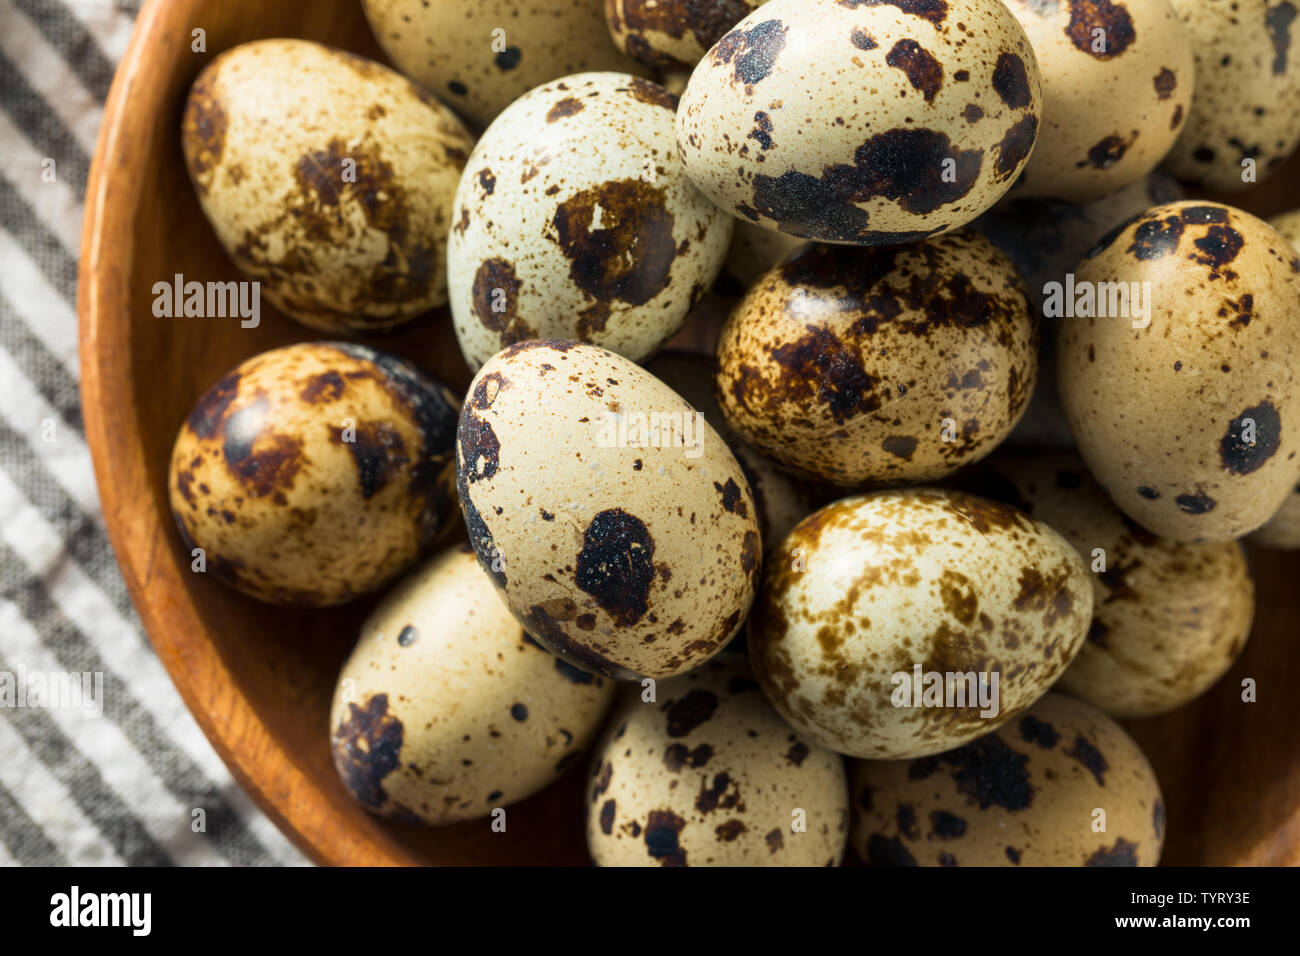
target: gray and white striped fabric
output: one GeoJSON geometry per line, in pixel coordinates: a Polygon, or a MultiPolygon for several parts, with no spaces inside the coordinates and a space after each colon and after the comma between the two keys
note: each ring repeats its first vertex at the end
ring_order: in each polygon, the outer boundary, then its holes
{"type": "Polygon", "coordinates": [[[306,862],[241,791],[189,715],[140,627],[116,567],[103,525],[79,408],[75,299],[77,262],[87,173],[115,63],[125,50],[140,0],[0,0],[0,865],[262,865],[306,862]]]}

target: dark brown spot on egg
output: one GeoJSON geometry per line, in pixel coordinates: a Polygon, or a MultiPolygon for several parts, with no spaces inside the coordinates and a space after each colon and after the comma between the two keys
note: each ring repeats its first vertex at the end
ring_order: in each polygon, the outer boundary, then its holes
{"type": "Polygon", "coordinates": [[[1130,16],[1124,5],[1104,0],[1069,0],[1071,16],[1065,31],[1075,48],[1098,59],[1107,60],[1120,55],[1131,45],[1135,38],[1135,30],[1130,16]]]}
{"type": "Polygon", "coordinates": [[[930,820],[933,834],[941,839],[958,839],[965,835],[967,826],[965,820],[959,816],[943,810],[931,811],[930,820]]]}
{"type": "Polygon", "coordinates": [[[469,539],[481,567],[492,576],[498,587],[504,588],[508,582],[492,534],[472,500],[469,494],[464,472],[462,469],[457,476],[458,494],[469,539]]]}
{"type": "Polygon", "coordinates": [[[265,426],[270,403],[264,396],[228,416],[224,425],[223,455],[227,469],[237,478],[251,498],[264,498],[278,492],[282,494],[292,489],[296,477],[304,463],[302,439],[272,432],[265,426]]]}
{"type": "Polygon", "coordinates": [[[616,810],[616,804],[614,800],[610,799],[602,805],[599,816],[599,822],[602,833],[609,836],[612,832],[616,810]]]}
{"type": "Polygon", "coordinates": [[[1104,775],[1108,767],[1107,761],[1098,749],[1088,740],[1081,735],[1076,737],[1071,749],[1063,750],[1065,754],[1078,762],[1092,774],[1100,786],[1105,786],[1104,775]]]}
{"type": "Polygon", "coordinates": [[[774,144],[771,136],[774,126],[768,114],[764,111],[759,111],[754,114],[755,127],[750,132],[746,138],[756,140],[761,149],[765,151],[772,148],[774,144]]]}
{"type": "Polygon", "coordinates": [[[644,522],[620,508],[599,512],[584,531],[583,546],[576,560],[575,581],[580,590],[592,596],[600,607],[609,613],[619,628],[634,625],[646,612],[650,586],[656,576],[653,559],[655,544],[644,522]]]}
{"type": "Polygon", "coordinates": [[[1185,493],[1175,497],[1175,502],[1179,509],[1185,513],[1196,515],[1208,513],[1214,509],[1217,502],[1198,487],[1194,493],[1185,493]]]}
{"type": "Polygon", "coordinates": [[[670,93],[662,85],[640,78],[636,77],[629,81],[628,90],[634,98],[643,103],[672,111],[676,110],[678,103],[678,97],[670,93]]]}
{"type": "Polygon", "coordinates": [[[467,403],[462,410],[458,432],[462,464],[457,477],[468,485],[493,478],[498,471],[500,444],[493,428],[487,419],[478,415],[472,403],[467,403]]]}
{"type": "Polygon", "coordinates": [[[225,376],[204,394],[191,412],[187,420],[188,426],[195,435],[203,439],[209,439],[215,436],[220,429],[230,405],[237,396],[241,374],[236,370],[225,376]]]}
{"type": "Polygon", "coordinates": [[[1023,60],[1015,54],[1004,52],[999,55],[994,69],[992,81],[995,91],[1006,106],[1012,109],[1022,109],[1032,104],[1032,90],[1023,60]]]}
{"type": "Polygon", "coordinates": [[[1145,499],[1150,500],[1157,500],[1160,496],[1159,492],[1155,489],[1148,486],[1140,486],[1136,489],[1138,494],[1145,499]]]}
{"type": "Polygon", "coordinates": [[[341,443],[349,450],[355,465],[363,497],[368,500],[385,487],[392,478],[405,470],[412,462],[400,433],[386,422],[358,423],[354,428],[349,441],[346,429],[332,427],[331,432],[335,440],[341,443]]]}
{"type": "Polygon", "coordinates": [[[998,146],[998,155],[995,165],[995,170],[998,180],[1004,180],[1011,176],[1029,155],[1035,142],[1038,128],[1038,118],[1029,113],[1007,130],[998,146]]]}
{"type": "Polygon", "coordinates": [[[382,785],[383,779],[399,767],[404,732],[402,723],[388,712],[388,694],[376,694],[368,698],[361,707],[349,703],[349,716],[335,731],[332,742],[332,752],[335,766],[348,791],[363,805],[372,809],[381,809],[389,799],[382,785]]]}
{"type": "Polygon", "coordinates": [[[895,457],[905,461],[911,461],[914,452],[918,443],[915,438],[908,436],[888,436],[881,443],[882,450],[895,457]]]}
{"type": "Polygon", "coordinates": [[[664,71],[693,67],[695,63],[684,63],[668,54],[650,48],[642,35],[648,32],[658,33],[680,40],[689,32],[701,49],[708,50],[751,11],[750,5],[741,0],[674,0],[622,0],[622,27],[613,3],[606,3],[607,16],[615,33],[626,32],[630,54],[644,64],[664,71]],[[633,38],[648,49],[651,56],[633,50],[633,38]]]}
{"type": "Polygon", "coordinates": [[[487,329],[498,334],[502,345],[509,345],[536,337],[536,332],[527,325],[518,314],[519,294],[522,284],[517,277],[512,263],[494,256],[482,262],[476,271],[471,290],[471,301],[474,314],[487,329]]]}
{"type": "Polygon", "coordinates": [[[557,101],[548,112],[546,119],[548,124],[552,124],[563,118],[575,115],[585,108],[585,103],[575,98],[570,96],[557,101]]]}
{"type": "Polygon", "coordinates": [[[902,867],[900,866],[914,867],[918,865],[916,860],[898,837],[887,838],[882,834],[877,833],[870,836],[867,843],[867,850],[868,862],[874,866],[902,867]]]}
{"type": "Polygon", "coordinates": [[[497,52],[494,58],[495,66],[504,72],[510,71],[517,67],[522,58],[522,51],[517,47],[510,46],[505,49],[497,52]]]}
{"type": "Polygon", "coordinates": [[[715,833],[719,842],[733,842],[741,835],[746,832],[747,828],[743,822],[739,820],[734,819],[715,827],[715,833]]]}
{"type": "Polygon", "coordinates": [[[1265,401],[1242,412],[1231,424],[1220,442],[1220,461],[1223,468],[1232,474],[1243,475],[1252,473],[1260,468],[1276,453],[1280,446],[1282,427],[1279,413],[1271,402],[1265,401]]]}
{"type": "Polygon", "coordinates": [[[1291,37],[1291,27],[1297,16],[1296,8],[1287,0],[1283,2],[1269,6],[1265,14],[1265,25],[1274,50],[1274,58],[1271,65],[1271,72],[1278,77],[1286,74],[1289,48],[1291,37]]]}
{"type": "Polygon", "coordinates": [[[345,383],[337,370],[331,370],[312,376],[305,387],[300,391],[300,399],[309,404],[323,404],[338,401],[345,389],[345,383]]]}
{"type": "Polygon", "coordinates": [[[922,93],[926,102],[931,102],[942,86],[943,70],[941,63],[919,44],[916,40],[908,38],[897,41],[885,58],[887,65],[900,70],[906,75],[911,86],[922,93]]]}
{"type": "Polygon", "coordinates": [[[737,514],[742,518],[748,516],[748,510],[739,485],[729,477],[725,485],[713,481],[714,488],[721,495],[723,508],[729,513],[737,514]]]}
{"type": "Polygon", "coordinates": [[[989,735],[963,747],[941,754],[937,759],[948,766],[957,789],[982,810],[995,805],[1011,811],[1023,810],[1031,805],[1033,792],[1026,767],[1027,756],[1011,749],[997,735],[989,735]]]}
{"type": "Polygon", "coordinates": [[[1030,716],[1026,716],[1020,720],[1020,728],[1021,738],[1027,742],[1035,743],[1041,748],[1050,749],[1056,745],[1060,735],[1050,723],[1030,716]]]}
{"type": "Polygon", "coordinates": [[[783,835],[780,828],[774,828],[765,835],[765,842],[769,850],[769,854],[774,854],[783,849],[783,835]]]}
{"type": "Polygon", "coordinates": [[[852,28],[850,37],[852,44],[859,49],[865,51],[869,51],[877,48],[878,44],[876,40],[867,33],[859,28],[852,28]]]}
{"type": "Polygon", "coordinates": [[[679,835],[686,822],[670,810],[654,810],[649,813],[644,833],[644,838],[649,856],[659,861],[662,866],[687,866],[686,853],[679,845],[679,835]]]}
{"type": "Polygon", "coordinates": [[[770,353],[781,372],[775,393],[787,401],[804,402],[813,398],[825,405],[836,422],[842,424],[859,413],[874,411],[880,407],[881,399],[874,391],[876,383],[864,370],[859,349],[843,340],[832,330],[822,325],[810,325],[802,336],[793,342],[771,348],[770,353]]]}
{"type": "Polygon", "coordinates": [[[786,754],[786,762],[797,767],[801,766],[808,755],[810,751],[808,746],[801,741],[797,741],[791,745],[786,754]]]}
{"type": "Polygon", "coordinates": [[[228,128],[228,121],[223,105],[215,94],[216,72],[208,68],[202,72],[190,91],[182,120],[182,137],[183,153],[190,176],[199,194],[206,195],[215,172],[221,161],[228,128]]]}
{"type": "Polygon", "coordinates": [[[1136,867],[1138,863],[1136,854],[1137,845],[1121,837],[1117,839],[1114,845],[1108,848],[1103,846],[1086,859],[1085,865],[1089,867],[1136,867]]]}
{"type": "Polygon", "coordinates": [[[1090,148],[1085,159],[1075,164],[1077,168],[1083,168],[1087,166],[1097,169],[1107,169],[1119,162],[1137,137],[1137,131],[1133,131],[1131,138],[1127,141],[1117,135],[1112,134],[1105,137],[1090,148]]]}
{"type": "Polygon", "coordinates": [[[695,802],[696,809],[702,813],[710,813],[720,809],[733,809],[739,804],[739,791],[727,772],[715,774],[711,784],[705,779],[701,779],[700,790],[695,802]]]}
{"type": "Polygon", "coordinates": [[[937,26],[942,24],[948,12],[947,0],[838,0],[839,5],[853,9],[863,7],[892,6],[907,14],[920,17],[937,26]]]}
{"type": "Polygon", "coordinates": [[[673,702],[667,711],[667,733],[669,737],[678,738],[686,736],[703,723],[711,719],[718,705],[718,697],[711,691],[695,688],[690,691],[682,698],[673,702]]]}
{"type": "Polygon", "coordinates": [[[707,744],[702,744],[689,751],[684,744],[677,743],[669,746],[665,749],[663,760],[665,766],[670,772],[679,773],[683,767],[698,768],[706,765],[713,755],[712,747],[707,744]]]}
{"type": "Polygon", "coordinates": [[[1135,230],[1132,242],[1126,251],[1142,262],[1158,259],[1177,250],[1184,228],[1183,220],[1173,215],[1162,220],[1156,219],[1141,223],[1135,230]]]}
{"type": "Polygon", "coordinates": [[[734,82],[744,85],[747,93],[752,93],[752,88],[771,74],[777,59],[785,46],[788,29],[780,20],[772,19],[755,24],[747,29],[735,29],[725,35],[708,53],[713,66],[733,66],[734,82]]]}
{"type": "Polygon", "coordinates": [[[1159,100],[1167,100],[1173,93],[1177,84],[1176,76],[1173,71],[1166,67],[1161,69],[1160,73],[1155,76],[1153,80],[1154,87],[1159,100]]]}
{"type": "Polygon", "coordinates": [[[1244,244],[1244,240],[1240,233],[1230,227],[1216,224],[1211,225],[1204,236],[1194,240],[1193,244],[1197,251],[1190,256],[1193,260],[1214,270],[1220,269],[1235,259],[1244,244]]]}

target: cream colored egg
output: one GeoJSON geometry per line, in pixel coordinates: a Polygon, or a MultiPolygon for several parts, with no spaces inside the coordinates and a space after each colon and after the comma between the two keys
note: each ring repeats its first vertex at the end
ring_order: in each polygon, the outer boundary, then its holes
{"type": "Polygon", "coordinates": [[[1006,4],[1025,30],[1034,49],[1042,79],[1043,117],[1034,153],[1013,196],[1050,196],[1076,202],[1098,199],[1149,174],[1169,152],[1183,126],[1193,99],[1193,49],[1169,0],[1124,0],[1100,3],[1083,0],[1006,0],[1006,4]]]}
{"type": "Polygon", "coordinates": [[[992,206],[1014,183],[1033,149],[1041,112],[1039,73],[1029,41],[1011,13],[997,0],[953,0],[941,3],[809,3],[804,0],[771,0],[745,18],[701,59],[684,91],[678,113],[677,141],[689,175],[721,209],[769,229],[824,242],[877,245],[907,242],[955,229],[992,206]]]}
{"type": "Polygon", "coordinates": [[[814,510],[809,493],[800,481],[733,434],[719,408],[712,389],[714,361],[701,353],[666,351],[660,353],[647,365],[647,369],[705,415],[706,420],[728,444],[747,479],[756,504],[764,549],[778,545],[796,524],[814,510]]]}
{"type": "Polygon", "coordinates": [[[605,0],[605,10],[610,33],[618,48],[646,66],[662,73],[680,72],[694,67],[707,51],[746,15],[767,0],[605,0]]]}
{"type": "Polygon", "coordinates": [[[1085,565],[1067,541],[1043,523],[999,503],[955,492],[920,489],[878,492],[834,502],[803,520],[768,558],[768,570],[750,621],[749,651],[760,685],[784,718],[813,741],[851,756],[891,759],[925,756],[960,746],[1001,726],[1031,705],[1061,676],[1084,642],[1092,612],[1092,592],[1085,565]]]}
{"type": "Polygon", "coordinates": [[[1070,448],[1075,444],[1059,398],[1055,360],[1060,316],[1043,314],[1044,301],[1053,283],[1064,284],[1067,276],[1100,238],[1114,227],[1150,207],[1184,199],[1182,188],[1168,175],[1158,171],[1091,203],[1075,204],[1048,198],[1008,198],[973,223],[970,228],[991,240],[1009,258],[1026,281],[1032,307],[1040,322],[1039,378],[1025,414],[1007,440],[1007,444],[1043,448],[1070,448]]]}
{"type": "Polygon", "coordinates": [[[1272,173],[1300,144],[1300,59],[1295,51],[1297,8],[1288,0],[1170,0],[1185,26],[1195,58],[1196,85],[1190,115],[1167,160],[1167,168],[1181,180],[1221,190],[1246,190],[1272,173]]]}
{"type": "Polygon", "coordinates": [[[448,524],[456,504],[452,490],[457,403],[450,391],[407,360],[363,346],[344,343],[305,343],[258,354],[224,376],[201,397],[176,436],[167,483],[172,513],[196,566],[255,598],[278,604],[316,607],[342,603],[383,586],[410,566],[448,524]]]}
{"type": "Polygon", "coordinates": [[[471,542],[518,620],[544,645],[584,669],[623,679],[671,676],[699,665],[724,647],[747,615],[760,572],[761,544],[755,503],[742,470],[722,439],[686,401],[634,363],[598,347],[571,342],[534,340],[504,350],[485,365],[471,385],[458,430],[458,489],[471,542]]]}
{"type": "Polygon", "coordinates": [[[567,338],[596,344],[639,361],[676,334],[690,310],[701,301],[721,268],[731,233],[731,220],[699,194],[684,173],[673,142],[673,99],[658,85],[623,73],[573,75],[534,90],[508,108],[489,128],[474,151],[457,192],[449,256],[451,306],[457,337],[468,363],[475,369],[503,347],[531,338],[567,338]]]}
{"type": "Polygon", "coordinates": [[[1209,542],[1235,539],[1263,525],[1300,480],[1300,285],[1300,255],[1269,225],[1233,207],[1193,201],[1154,207],[1107,236],[1078,268],[1075,289],[1065,291],[1058,359],[1061,398],[1079,448],[1089,468],[1123,512],[1152,532],[1179,542],[1209,542]]]}
{"type": "Polygon", "coordinates": [[[1155,866],[1160,857],[1165,831],[1165,809],[1160,786],[1143,752],[1115,721],[1083,702],[1053,693],[997,731],[951,752],[904,762],[853,761],[851,765],[852,847],[861,860],[880,866],[1155,866]]]}
{"type": "Polygon", "coordinates": [[[1185,544],[1158,537],[1126,518],[1112,503],[1074,452],[998,454],[977,467],[961,486],[1015,506],[1060,532],[1086,560],[1093,581],[1094,617],[1081,651],[1054,687],[1083,700],[1118,718],[1150,717],[1183,706],[1205,692],[1232,666],[1247,642],[1254,610],[1254,587],[1242,547],[1234,541],[1205,544],[1185,544]]]}
{"type": "Polygon", "coordinates": [[[479,818],[531,796],[559,777],[592,741],[614,693],[614,683],[578,669],[540,647],[520,629],[467,545],[443,552],[418,569],[390,593],[363,624],[358,642],[340,673],[331,710],[331,750],[338,774],[353,797],[373,813],[438,825],[479,818]]]}
{"type": "Polygon", "coordinates": [[[273,305],[305,326],[334,333],[383,329],[402,324],[446,303],[446,250],[452,199],[473,140],[453,113],[394,71],[361,57],[304,40],[274,39],[243,44],[216,57],[199,76],[189,94],[182,124],[182,148],[201,206],[227,253],[273,305]]]}
{"type": "Polygon", "coordinates": [[[479,128],[484,127],[513,101],[535,86],[565,75],[592,70],[639,70],[635,63],[621,54],[609,38],[601,0],[363,0],[364,10],[377,40],[401,71],[424,86],[479,128]]]}
{"type": "Polygon", "coordinates": [[[655,701],[645,702],[640,687],[626,688],[594,755],[587,807],[587,843],[597,866],[834,866],[841,862],[847,837],[847,784],[842,757],[797,734],[774,712],[757,687],[744,660],[727,657],[657,685],[655,701]]]}
{"type": "Polygon", "coordinates": [[[788,468],[841,485],[926,480],[942,476],[990,452],[1011,431],[1025,408],[1036,378],[1037,331],[1021,281],[1008,259],[982,236],[958,232],[913,245],[878,249],[809,244],[762,277],[731,315],[719,343],[716,393],[727,421],[740,437],[788,468]]]}

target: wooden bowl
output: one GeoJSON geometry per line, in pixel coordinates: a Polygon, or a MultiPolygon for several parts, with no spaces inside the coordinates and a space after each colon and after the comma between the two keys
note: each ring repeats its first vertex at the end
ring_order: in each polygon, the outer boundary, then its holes
{"type": "MultiPolygon", "coordinates": [[[[338,670],[371,603],[318,612],[273,608],[242,597],[207,576],[192,573],[168,511],[166,477],[173,436],[196,399],[225,371],[257,352],[315,336],[265,306],[259,328],[243,330],[237,321],[153,317],[153,285],[178,273],[201,281],[239,279],[205,220],[186,174],[179,143],[180,116],[190,83],[212,56],[241,42],[276,36],[305,37],[382,59],[356,0],[316,0],[312,4],[258,0],[152,0],[142,12],[110,93],[88,185],[79,292],[84,419],[110,536],[133,599],[154,646],[193,714],[237,779],[280,827],[315,861],[333,864],[581,864],[590,862],[584,844],[581,770],[510,811],[506,836],[479,822],[434,829],[377,820],[351,801],[336,777],[328,747],[327,710],[338,670]],[[191,52],[191,30],[206,30],[206,53],[191,52]]],[[[1258,583],[1258,619],[1246,651],[1225,679],[1193,705],[1167,717],[1129,724],[1155,765],[1167,799],[1169,864],[1279,864],[1300,862],[1300,745],[1291,690],[1300,683],[1295,621],[1300,611],[1300,557],[1256,550],[1251,555],[1258,583]],[[1246,675],[1259,681],[1259,703],[1242,704],[1239,687],[1246,675]]],[[[458,389],[469,378],[445,315],[424,330],[371,341],[417,360],[458,389]]],[[[1239,203],[1265,215],[1300,204],[1299,164],[1293,162],[1239,203]]]]}

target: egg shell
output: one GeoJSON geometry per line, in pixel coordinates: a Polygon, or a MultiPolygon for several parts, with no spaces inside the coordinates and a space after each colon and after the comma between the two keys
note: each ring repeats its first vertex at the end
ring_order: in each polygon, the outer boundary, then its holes
{"type": "Polygon", "coordinates": [[[712,200],[735,216],[789,234],[825,242],[872,245],[907,242],[955,229],[992,206],[1017,179],[1033,147],[1042,110],[1038,69],[1025,32],[999,0],[880,3],[808,3],[804,0],[772,0],[745,18],[701,59],[684,90],[678,113],[677,142],[690,176],[712,200]]]}
{"type": "Polygon", "coordinates": [[[587,842],[593,858],[599,866],[831,866],[840,864],[848,836],[847,782],[842,757],[793,732],[761,695],[744,660],[729,656],[657,685],[655,701],[645,703],[640,687],[625,688],[593,759],[587,813],[587,842]]]}
{"type": "Polygon", "coordinates": [[[1192,102],[1194,67],[1191,45],[1169,0],[1125,0],[1113,3],[1090,0],[1004,0],[1024,29],[1033,47],[1042,79],[1043,117],[1034,154],[1012,194],[1019,196],[1050,196],[1079,203],[1098,199],[1149,174],[1164,159],[1180,133],[1192,102]]]}
{"type": "Polygon", "coordinates": [[[462,411],[458,435],[458,489],[471,543],[521,624],[544,645],[584,669],[622,679],[671,676],[701,664],[727,644],[747,614],[761,571],[761,544],[755,504],[742,469],[719,435],[682,399],[646,371],[605,349],[571,342],[535,340],[510,347],[489,361],[474,379],[462,411]]]}
{"type": "Polygon", "coordinates": [[[442,530],[453,513],[454,444],[458,404],[447,389],[408,361],[361,345],[323,342],[299,344],[256,355],[227,374],[202,396],[179,431],[173,448],[168,484],[171,509],[188,551],[202,547],[207,571],[249,595],[278,605],[317,606],[339,604],[382,586],[409,567],[442,530]]]}
{"type": "Polygon", "coordinates": [[[361,0],[376,39],[399,69],[434,93],[481,130],[526,91],[561,76],[592,70],[640,71],[640,67],[616,49],[608,34],[601,0],[361,0]]]}
{"type": "Polygon", "coordinates": [[[1223,191],[1244,190],[1271,174],[1300,144],[1300,59],[1292,45],[1297,36],[1295,4],[1289,0],[1171,0],[1185,27],[1195,58],[1196,86],[1189,117],[1165,164],[1178,179],[1223,191]],[[1246,179],[1242,164],[1247,158],[1254,161],[1253,175],[1246,179]]]}
{"type": "Polygon", "coordinates": [[[541,790],[574,764],[595,736],[614,693],[614,683],[576,668],[540,647],[521,630],[467,545],[442,552],[410,575],[380,604],[362,626],[359,640],[341,671],[331,707],[331,750],[338,773],[351,795],[373,813],[439,825],[484,817],[541,790]]]}
{"type": "Polygon", "coordinates": [[[182,148],[201,206],[228,255],[278,309],[308,327],[332,333],[384,329],[404,323],[446,303],[446,251],[452,199],[473,140],[452,112],[396,72],[365,58],[304,40],[274,39],[242,44],[220,55],[203,69],[189,94],[182,123],[182,148]]]}
{"type": "Polygon", "coordinates": [[[1050,692],[1031,709],[993,733],[948,753],[904,762],[851,761],[852,850],[864,861],[880,866],[1156,866],[1165,834],[1165,808],[1158,780],[1139,746],[1109,717],[1085,703],[1050,692]],[[1103,820],[1098,811],[1104,812],[1104,832],[1094,829],[1103,820]]]}
{"type": "Polygon", "coordinates": [[[1060,402],[1056,371],[1058,319],[1042,316],[1045,289],[1050,282],[1062,283],[1096,242],[1111,229],[1152,206],[1178,201],[1186,197],[1176,181],[1163,172],[1157,171],[1098,200],[1079,204],[1048,198],[1015,198],[1015,192],[971,224],[970,229],[990,239],[1012,262],[1026,282],[1033,312],[1039,317],[1039,376],[1027,410],[1005,442],[1010,445],[1046,448],[1073,448],[1074,440],[1060,402]]]}
{"type": "Polygon", "coordinates": [[[472,155],[457,193],[449,256],[451,306],[457,337],[470,368],[476,368],[504,347],[531,338],[565,338],[594,343],[639,361],[674,335],[690,311],[702,300],[723,264],[731,233],[731,220],[700,195],[685,175],[673,142],[674,99],[655,83],[621,73],[589,73],[565,78],[532,91],[508,108],[486,131],[472,155]]]}
{"type": "Polygon", "coordinates": [[[926,480],[943,476],[991,451],[1009,433],[1025,409],[1036,378],[1037,332],[1022,282],[1009,261],[986,238],[958,232],[909,246],[874,249],[809,244],[762,277],[729,318],[719,342],[716,394],[729,424],[744,440],[789,468],[841,485],[926,480]]]}
{"type": "Polygon", "coordinates": [[[919,489],[878,492],[830,504],[802,521],[768,558],[768,569],[750,621],[749,652],[758,680],[780,714],[799,731],[828,748],[853,756],[891,759],[924,756],[954,748],[993,730],[1033,704],[1064,671],[1083,644],[1092,612],[1092,592],[1085,565],[1067,541],[1046,525],[1000,503],[953,491],[919,489]],[[958,674],[997,677],[997,706],[956,698],[958,674]],[[942,675],[953,702],[911,701],[915,670],[942,675]]]}
{"type": "Polygon", "coordinates": [[[1077,292],[1074,317],[1062,318],[1058,363],[1061,398],[1071,427],[1089,469],[1127,516],[1158,535],[1186,543],[1237,539],[1268,521],[1300,477],[1300,362],[1300,257],[1273,228],[1238,209],[1199,200],[1155,207],[1111,232],[1076,270],[1077,287],[1105,300],[1107,313],[1126,312],[1116,291],[1149,282],[1148,315],[1079,316],[1077,292]]]}
{"type": "Polygon", "coordinates": [[[692,68],[716,42],[749,13],[763,4],[767,0],[605,0],[605,11],[610,34],[618,48],[644,65],[662,73],[670,73],[692,68]]]}
{"type": "Polygon", "coordinates": [[[770,548],[780,543],[795,525],[814,510],[808,491],[799,480],[733,434],[729,428],[713,393],[714,360],[701,353],[670,350],[659,353],[646,367],[649,371],[705,415],[706,420],[726,442],[744,473],[757,506],[757,513],[764,549],[770,548]]]}
{"type": "Polygon", "coordinates": [[[1254,610],[1254,587],[1242,546],[1234,541],[1205,544],[1184,544],[1155,536],[1118,511],[1075,453],[999,453],[976,467],[961,487],[1017,507],[1061,533],[1077,549],[1092,573],[1094,617],[1086,641],[1055,687],[1119,718],[1151,717],[1187,704],[1210,688],[1232,666],[1247,642],[1254,610]]]}

